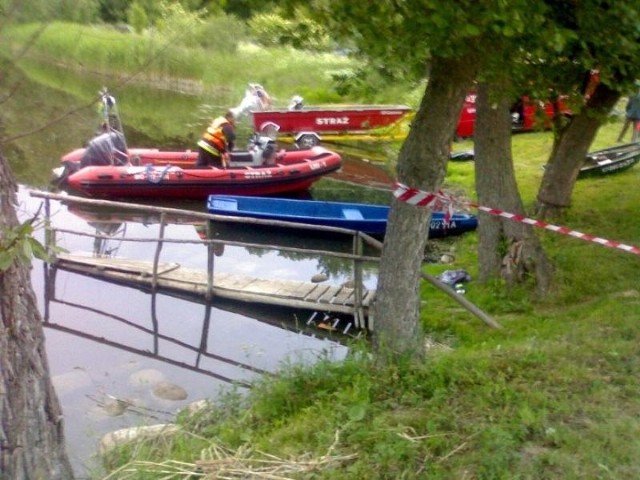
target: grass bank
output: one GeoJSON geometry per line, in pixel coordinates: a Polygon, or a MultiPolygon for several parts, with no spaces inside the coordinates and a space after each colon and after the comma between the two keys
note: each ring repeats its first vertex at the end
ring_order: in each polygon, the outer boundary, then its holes
{"type": "MultiPolygon", "coordinates": [[[[125,463],[143,478],[158,478],[159,472],[174,469],[177,461],[220,475],[232,467],[248,476],[289,471],[289,478],[482,479],[631,479],[640,476],[640,405],[637,375],[640,370],[640,298],[637,256],[550,232],[540,231],[543,242],[556,267],[556,286],[549,296],[539,300],[526,286],[506,292],[502,283],[468,284],[467,297],[490,314],[504,327],[503,331],[491,330],[426,283],[422,287],[423,308],[422,323],[430,338],[427,361],[379,368],[368,359],[366,342],[354,343],[352,357],[338,364],[323,361],[312,367],[289,366],[279,378],[263,379],[245,399],[232,396],[195,416],[181,416],[182,433],[168,443],[143,443],[109,458],[111,467],[125,463]]],[[[580,180],[576,186],[573,205],[562,224],[576,230],[635,245],[640,241],[640,227],[635,214],[640,201],[640,169],[598,179],[580,180]]],[[[550,133],[533,133],[513,137],[516,168],[525,203],[531,206],[551,139],[550,133]]],[[[469,235],[454,243],[456,263],[426,267],[433,275],[448,268],[465,268],[474,276],[476,235],[469,235]]],[[[451,163],[447,182],[473,190],[473,163],[451,163]]],[[[611,144],[619,130],[618,122],[604,126],[593,148],[611,144]]],[[[177,478],[197,478],[175,473],[177,478]]]]}
{"type": "MultiPolygon", "coordinates": [[[[286,105],[293,94],[302,95],[309,104],[344,102],[362,103],[366,102],[395,103],[409,101],[405,86],[345,91],[336,88],[335,78],[345,80],[353,77],[359,65],[356,61],[343,55],[302,51],[289,48],[263,47],[238,38],[236,32],[230,32],[229,43],[235,46],[231,49],[213,49],[186,44],[180,39],[189,33],[188,28],[172,32],[138,34],[122,32],[107,26],[91,26],[54,22],[45,26],[34,24],[7,27],[1,36],[8,49],[3,54],[17,56],[27,44],[26,58],[50,62],[81,72],[96,72],[121,78],[131,82],[167,88],[189,94],[206,94],[212,102],[223,104],[235,104],[243,95],[248,82],[262,83],[280,105],[286,105]]],[[[223,37],[228,33],[221,29],[216,35],[223,37]]]]}

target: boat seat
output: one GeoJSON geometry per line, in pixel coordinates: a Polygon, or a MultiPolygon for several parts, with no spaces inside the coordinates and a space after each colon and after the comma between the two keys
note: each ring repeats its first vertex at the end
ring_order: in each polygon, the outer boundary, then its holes
{"type": "Polygon", "coordinates": [[[254,158],[253,154],[249,152],[230,152],[229,165],[231,167],[259,167],[263,166],[263,160],[260,158],[254,158]]]}
{"type": "Polygon", "coordinates": [[[363,220],[364,218],[360,210],[353,208],[343,208],[342,211],[343,216],[347,219],[352,220],[363,220]]]}

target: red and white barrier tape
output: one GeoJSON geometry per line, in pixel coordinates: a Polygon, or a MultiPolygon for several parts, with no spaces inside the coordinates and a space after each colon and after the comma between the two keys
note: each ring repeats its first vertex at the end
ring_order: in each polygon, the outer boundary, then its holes
{"type": "MultiPolygon", "coordinates": [[[[613,241],[583,233],[564,227],[554,225],[520,215],[506,212],[498,209],[486,207],[471,203],[464,202],[463,206],[471,207],[492,215],[506,218],[518,222],[549,230],[558,233],[591,242],[611,248],[619,249],[629,253],[640,255],[640,248],[613,241]]],[[[431,193],[412,188],[398,182],[396,182],[393,194],[399,200],[417,206],[421,206],[428,207],[435,211],[442,211],[446,209],[445,220],[446,222],[452,214],[455,205],[462,202],[440,191],[435,193],[431,193]]]]}
{"type": "Polygon", "coordinates": [[[450,196],[441,191],[434,193],[427,192],[412,188],[398,182],[396,182],[393,194],[399,200],[415,206],[429,207],[434,211],[445,211],[445,222],[448,222],[453,213],[454,205],[457,201],[450,196]]]}

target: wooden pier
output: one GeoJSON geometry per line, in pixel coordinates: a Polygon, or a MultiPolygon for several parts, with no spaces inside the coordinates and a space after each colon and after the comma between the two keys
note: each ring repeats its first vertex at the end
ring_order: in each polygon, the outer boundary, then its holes
{"type": "Polygon", "coordinates": [[[129,286],[133,286],[153,292],[162,291],[178,296],[194,298],[215,305],[216,299],[221,300],[287,307],[321,313],[352,316],[354,328],[372,330],[372,312],[375,290],[364,288],[362,265],[366,262],[378,262],[380,258],[363,255],[364,244],[369,242],[377,248],[376,240],[358,232],[341,228],[294,224],[288,222],[226,217],[200,212],[58,195],[44,192],[31,192],[32,196],[45,198],[45,212],[46,246],[51,255],[51,263],[54,267],[129,286]],[[90,234],[53,225],[50,213],[50,200],[62,201],[67,204],[96,208],[121,209],[125,212],[142,212],[158,216],[160,228],[156,238],[122,238],[121,241],[146,242],[155,245],[154,261],[121,258],[111,255],[97,255],[86,252],[59,253],[56,246],[59,235],[72,235],[89,236],[97,240],[109,238],[103,234],[90,234]],[[252,277],[238,274],[214,271],[215,248],[223,245],[252,247],[332,257],[352,264],[352,281],[344,285],[252,277]],[[283,245],[257,245],[253,243],[212,238],[210,221],[250,224],[255,227],[262,226],[300,229],[307,228],[311,234],[338,234],[352,237],[351,253],[322,250],[313,250],[283,245]],[[186,268],[179,264],[160,261],[162,246],[168,243],[198,243],[207,247],[207,257],[201,270],[186,268]],[[207,225],[207,237],[200,240],[184,240],[167,238],[165,231],[168,218],[177,217],[194,219],[207,225]]]}
{"type": "MultiPolygon", "coordinates": [[[[364,287],[363,266],[364,262],[379,262],[379,257],[363,255],[364,246],[368,245],[377,251],[381,250],[383,244],[363,233],[342,228],[305,225],[287,222],[224,216],[184,210],[110,201],[88,199],[44,192],[31,192],[31,196],[45,199],[45,244],[52,257],[53,266],[117,283],[146,289],[152,292],[165,291],[176,296],[191,297],[215,306],[215,301],[238,302],[245,305],[261,304],[313,311],[312,320],[318,312],[352,316],[354,328],[364,330],[374,330],[373,307],[376,291],[364,287]],[[141,212],[159,217],[160,231],[158,238],[123,238],[122,241],[151,242],[156,244],[154,262],[86,254],[57,253],[56,236],[60,234],[88,235],[98,239],[108,239],[106,235],[94,235],[53,226],[51,221],[50,200],[99,208],[117,208],[130,213],[141,212]],[[219,245],[229,245],[286,251],[337,258],[352,263],[352,281],[347,285],[332,285],[324,283],[257,278],[230,273],[214,272],[214,250],[219,245]],[[308,230],[313,233],[348,235],[352,237],[352,253],[300,248],[283,245],[259,245],[255,243],[213,239],[209,230],[210,221],[243,224],[260,227],[308,230]],[[206,268],[201,270],[187,269],[176,263],[161,263],[160,258],[163,243],[191,243],[195,242],[205,245],[208,251],[206,268]],[[165,230],[168,218],[195,219],[208,224],[207,238],[199,241],[166,239],[165,230]]],[[[496,321],[464,297],[438,279],[423,272],[421,277],[492,328],[502,328],[496,321]]]]}
{"type": "MultiPolygon", "coordinates": [[[[299,308],[328,313],[353,314],[358,306],[356,302],[356,289],[349,286],[337,286],[320,283],[286,280],[265,279],[229,273],[216,273],[210,290],[208,272],[185,268],[176,263],[160,263],[154,276],[154,262],[114,258],[95,257],[82,254],[57,254],[55,265],[65,270],[90,275],[117,283],[132,284],[145,288],[171,291],[201,297],[217,297],[231,300],[299,308]]],[[[361,307],[363,316],[368,317],[370,304],[375,295],[375,290],[363,289],[361,307]]]]}

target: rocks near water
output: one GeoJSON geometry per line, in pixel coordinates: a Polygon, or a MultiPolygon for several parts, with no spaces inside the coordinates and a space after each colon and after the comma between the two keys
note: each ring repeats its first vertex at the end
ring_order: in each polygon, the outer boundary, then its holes
{"type": "Polygon", "coordinates": [[[328,276],[326,274],[322,273],[318,273],[318,274],[313,275],[311,279],[311,282],[316,283],[320,283],[328,280],[328,276]]]}
{"type": "Polygon", "coordinates": [[[187,392],[181,387],[177,385],[171,383],[165,382],[158,382],[152,389],[153,394],[159,398],[164,400],[177,401],[185,400],[188,396],[187,392]]]}
{"type": "Polygon", "coordinates": [[[172,435],[179,431],[181,428],[174,424],[158,424],[155,425],[127,428],[111,432],[102,437],[98,447],[98,451],[99,455],[104,455],[114,448],[123,444],[144,439],[151,439],[163,436],[172,435]]]}

